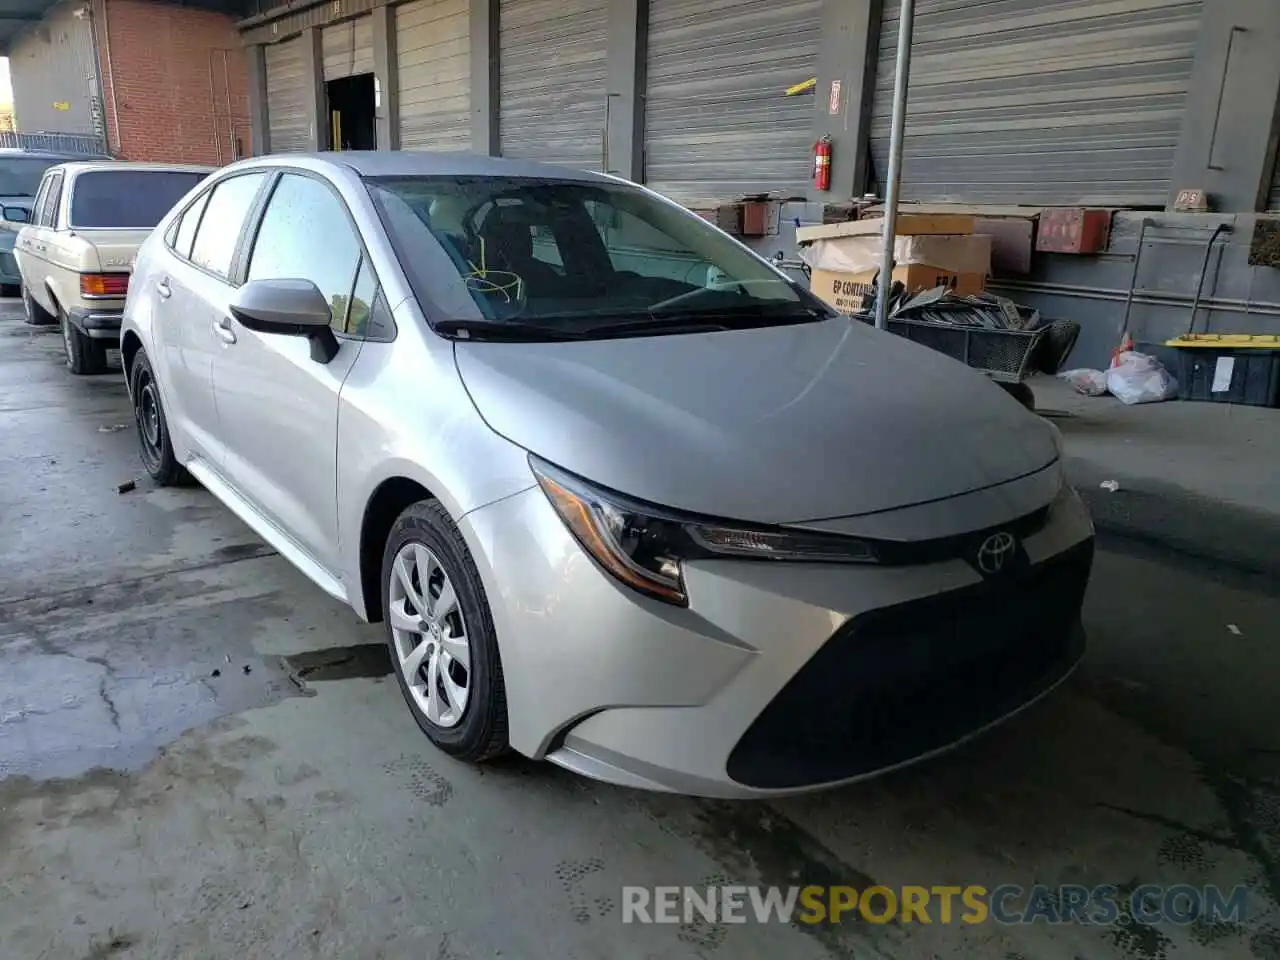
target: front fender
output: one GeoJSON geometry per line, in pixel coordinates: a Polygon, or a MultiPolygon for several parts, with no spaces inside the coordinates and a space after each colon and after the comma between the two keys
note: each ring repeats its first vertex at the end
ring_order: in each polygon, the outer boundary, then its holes
{"type": "MultiPolygon", "coordinates": [[[[403,336],[396,344],[366,342],[342,389],[337,435],[337,514],[341,576],[357,613],[367,618],[361,590],[361,539],[369,506],[386,482],[403,479],[417,484],[439,501],[456,523],[472,511],[525,490],[534,483],[525,450],[493,432],[480,417],[457,375],[450,343],[441,339],[430,345],[403,336]]],[[[477,558],[476,545],[468,544],[477,558]]]]}

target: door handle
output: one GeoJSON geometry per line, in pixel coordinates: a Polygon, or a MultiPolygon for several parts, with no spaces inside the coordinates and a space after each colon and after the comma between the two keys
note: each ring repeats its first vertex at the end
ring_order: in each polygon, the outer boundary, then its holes
{"type": "Polygon", "coordinates": [[[156,288],[158,295],[163,299],[167,299],[171,296],[172,291],[167,278],[162,278],[157,281],[156,288]]]}
{"type": "Polygon", "coordinates": [[[233,344],[237,342],[237,338],[230,317],[218,317],[214,323],[214,332],[224,343],[233,344]]]}

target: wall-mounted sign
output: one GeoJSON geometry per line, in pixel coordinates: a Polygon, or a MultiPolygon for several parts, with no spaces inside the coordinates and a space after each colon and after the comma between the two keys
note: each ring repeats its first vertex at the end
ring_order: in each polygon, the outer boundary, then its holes
{"type": "Polygon", "coordinates": [[[69,102],[63,101],[57,101],[53,103],[53,109],[61,111],[68,111],[70,107],[69,102]]]}
{"type": "Polygon", "coordinates": [[[833,79],[830,84],[829,107],[829,114],[834,115],[838,115],[840,111],[840,98],[842,83],[841,79],[833,79]]]}

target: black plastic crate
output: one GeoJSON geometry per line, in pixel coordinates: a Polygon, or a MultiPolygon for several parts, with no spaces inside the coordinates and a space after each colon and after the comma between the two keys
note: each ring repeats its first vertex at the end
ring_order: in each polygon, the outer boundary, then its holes
{"type": "Polygon", "coordinates": [[[1180,372],[1178,379],[1178,395],[1180,399],[1226,403],[1273,408],[1280,407],[1280,350],[1193,347],[1179,348],[1180,372]],[[1227,390],[1212,390],[1219,360],[1229,358],[1234,362],[1227,390]]]}

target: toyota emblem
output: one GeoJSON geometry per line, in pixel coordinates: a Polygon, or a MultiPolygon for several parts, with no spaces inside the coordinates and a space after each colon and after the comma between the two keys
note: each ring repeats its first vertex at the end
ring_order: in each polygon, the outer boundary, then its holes
{"type": "Polygon", "coordinates": [[[1000,531],[989,536],[980,546],[976,555],[976,565],[981,572],[987,575],[995,575],[1003,571],[1008,564],[1012,560],[1017,547],[1017,542],[1012,534],[1004,531],[1000,531]]]}

